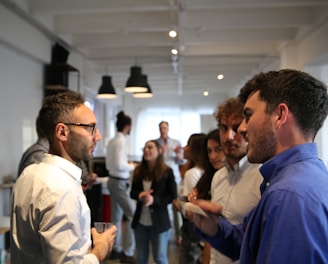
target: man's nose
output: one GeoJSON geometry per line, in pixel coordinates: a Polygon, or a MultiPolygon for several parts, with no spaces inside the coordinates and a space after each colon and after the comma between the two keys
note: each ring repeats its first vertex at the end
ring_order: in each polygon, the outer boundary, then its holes
{"type": "Polygon", "coordinates": [[[100,129],[96,129],[95,139],[96,141],[100,141],[102,139],[102,135],[100,131],[98,130],[100,129]]]}
{"type": "Polygon", "coordinates": [[[246,123],[244,118],[243,120],[238,128],[238,133],[239,133],[244,137],[245,137],[247,132],[247,128],[246,123]]]}
{"type": "Polygon", "coordinates": [[[236,132],[237,131],[235,131],[231,128],[229,128],[228,131],[228,137],[231,141],[232,140],[235,138],[236,132]]]}

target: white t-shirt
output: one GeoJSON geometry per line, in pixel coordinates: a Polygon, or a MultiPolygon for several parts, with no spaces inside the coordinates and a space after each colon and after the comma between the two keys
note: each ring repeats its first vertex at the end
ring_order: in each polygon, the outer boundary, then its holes
{"type": "Polygon", "coordinates": [[[195,187],[198,181],[201,177],[204,172],[204,170],[197,166],[189,169],[185,172],[182,186],[182,194],[183,196],[187,196],[191,190],[195,187]]]}

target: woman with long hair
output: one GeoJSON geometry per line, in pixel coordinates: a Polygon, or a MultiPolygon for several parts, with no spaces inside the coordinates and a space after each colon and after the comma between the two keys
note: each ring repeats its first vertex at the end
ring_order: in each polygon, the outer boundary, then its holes
{"type": "Polygon", "coordinates": [[[137,264],[149,264],[149,246],[151,245],[154,261],[158,264],[168,264],[167,250],[169,235],[169,230],[171,227],[167,205],[171,203],[177,196],[177,187],[172,169],[165,164],[163,157],[163,151],[158,141],[154,140],[147,141],[143,150],[143,157],[141,163],[136,168],[134,172],[131,190],[130,194],[131,198],[137,201],[137,205],[132,224],[134,231],[136,242],[137,264]]]}
{"type": "MultiPolygon", "coordinates": [[[[187,160],[190,167],[185,173],[183,178],[182,191],[182,197],[186,197],[189,193],[196,185],[201,176],[206,168],[206,158],[207,154],[204,147],[204,143],[206,138],[206,134],[202,133],[195,133],[190,136],[188,140],[187,144],[184,148],[184,156],[187,160]]],[[[200,241],[199,237],[194,233],[193,227],[193,223],[183,215],[183,223],[181,228],[182,242],[180,249],[179,260],[179,264],[194,264],[198,263],[201,258],[201,248],[199,243],[200,241]]],[[[183,210],[180,211],[184,214],[183,210]]]]}
{"type": "MultiPolygon", "coordinates": [[[[208,133],[206,138],[205,147],[207,151],[207,165],[205,170],[203,174],[197,183],[195,187],[188,195],[188,200],[193,200],[194,198],[201,199],[211,200],[211,185],[212,179],[216,171],[223,167],[223,160],[225,159],[225,155],[223,150],[221,146],[220,140],[219,129],[214,129],[208,133]]],[[[202,264],[210,264],[211,246],[208,242],[204,242],[203,247],[203,251],[202,264]]]]}

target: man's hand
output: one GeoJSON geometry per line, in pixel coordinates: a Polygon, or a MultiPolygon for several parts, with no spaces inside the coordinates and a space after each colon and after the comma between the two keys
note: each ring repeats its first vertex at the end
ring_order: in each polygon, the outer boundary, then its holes
{"type": "Polygon", "coordinates": [[[198,214],[194,214],[190,212],[186,213],[189,216],[187,217],[193,220],[195,225],[206,235],[211,236],[215,235],[218,231],[218,225],[221,214],[223,207],[218,203],[213,202],[205,200],[199,199],[192,202],[196,204],[202,209],[206,212],[207,216],[205,216],[198,214]]]}
{"type": "Polygon", "coordinates": [[[172,202],[172,206],[177,210],[181,212],[182,209],[179,203],[179,200],[178,199],[174,199],[172,202]]]}
{"type": "Polygon", "coordinates": [[[94,228],[91,229],[91,232],[93,240],[93,248],[91,252],[93,254],[97,257],[100,262],[106,257],[109,251],[111,251],[113,246],[116,235],[116,233],[117,229],[115,225],[112,225],[111,228],[110,228],[106,230],[102,233],[98,233],[96,229],[94,228]]]}
{"type": "Polygon", "coordinates": [[[82,183],[83,191],[85,191],[91,189],[94,183],[96,182],[97,178],[97,174],[92,172],[90,172],[84,177],[86,178],[82,179],[82,183]]]}
{"type": "Polygon", "coordinates": [[[179,144],[177,147],[172,150],[175,152],[178,159],[179,160],[183,160],[184,156],[183,158],[183,149],[179,144]]]}

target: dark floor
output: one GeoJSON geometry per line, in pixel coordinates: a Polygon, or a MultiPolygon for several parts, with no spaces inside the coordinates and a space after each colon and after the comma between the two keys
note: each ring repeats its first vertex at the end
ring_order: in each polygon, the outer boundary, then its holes
{"type": "MultiPolygon", "coordinates": [[[[171,236],[169,241],[168,250],[168,263],[171,264],[177,264],[178,262],[179,250],[179,246],[176,245],[174,236],[171,236]]],[[[102,263],[105,264],[116,264],[121,262],[118,260],[106,260],[102,263]]],[[[151,255],[150,258],[150,263],[153,264],[156,262],[153,262],[151,255]]],[[[172,231],[171,234],[173,233],[172,231]]]]}

